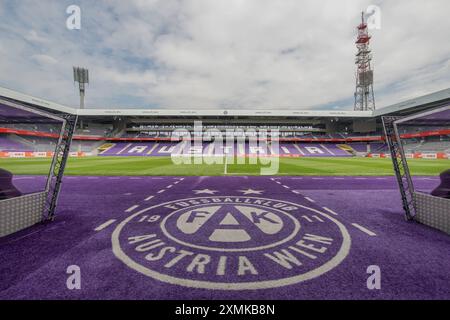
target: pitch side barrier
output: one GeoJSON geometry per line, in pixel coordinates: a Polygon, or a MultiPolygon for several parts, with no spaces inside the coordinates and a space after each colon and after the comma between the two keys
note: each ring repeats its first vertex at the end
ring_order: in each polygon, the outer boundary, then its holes
{"type": "Polygon", "coordinates": [[[0,97],[0,127],[2,123],[34,123],[33,121],[45,122],[54,125],[60,129],[58,134],[55,135],[57,143],[55,149],[52,153],[52,160],[44,189],[39,191],[22,195],[21,191],[14,186],[13,174],[6,170],[1,168],[1,161],[0,166],[2,175],[0,181],[0,238],[19,231],[54,217],[61,184],[65,166],[68,155],[73,133],[77,119],[76,115],[64,113],[54,114],[40,110],[27,103],[6,98],[0,97]]]}
{"type": "Polygon", "coordinates": [[[383,122],[385,130],[387,143],[388,143],[395,172],[399,186],[406,218],[429,226],[450,234],[450,200],[449,195],[450,183],[447,176],[450,171],[450,161],[447,171],[441,173],[441,184],[437,186],[433,193],[438,189],[441,191],[442,196],[438,196],[416,190],[414,184],[408,165],[408,159],[415,158],[405,153],[402,141],[403,135],[399,134],[401,128],[411,128],[423,126],[431,127],[429,126],[450,127],[450,105],[447,106],[407,117],[383,117],[383,122]]]}
{"type": "MultiPolygon", "coordinates": [[[[428,159],[432,160],[441,159],[450,159],[450,151],[449,153],[443,152],[415,152],[413,153],[405,153],[405,157],[408,159],[428,159]]],[[[391,154],[387,153],[370,153],[366,155],[369,158],[391,158],[391,154]]]]}

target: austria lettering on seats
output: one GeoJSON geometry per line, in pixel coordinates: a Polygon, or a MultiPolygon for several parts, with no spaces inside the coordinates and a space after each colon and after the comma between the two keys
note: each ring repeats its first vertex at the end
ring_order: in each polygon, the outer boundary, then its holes
{"type": "Polygon", "coordinates": [[[205,164],[209,165],[218,164],[246,164],[245,156],[248,156],[248,164],[255,165],[262,165],[260,170],[262,175],[273,175],[277,173],[279,168],[279,129],[248,129],[244,131],[243,129],[227,129],[224,133],[217,129],[209,128],[204,131],[201,120],[194,123],[194,129],[193,133],[186,129],[175,129],[171,136],[171,142],[179,142],[171,154],[172,161],[175,165],[184,164],[205,164]],[[208,147],[205,151],[203,141],[210,141],[208,147]]]}

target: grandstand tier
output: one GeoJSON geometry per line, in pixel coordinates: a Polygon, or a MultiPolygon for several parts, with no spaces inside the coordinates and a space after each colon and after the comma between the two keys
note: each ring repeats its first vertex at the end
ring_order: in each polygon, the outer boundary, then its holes
{"type": "MultiPolygon", "coordinates": [[[[271,137],[259,139],[259,145],[251,144],[248,137],[238,141],[244,141],[242,146],[238,145],[237,138],[224,137],[222,150],[218,150],[210,136],[204,137],[199,147],[194,138],[182,140],[189,144],[181,148],[179,144],[180,137],[136,136],[131,137],[120,133],[110,135],[111,131],[104,131],[104,135],[90,135],[91,132],[84,129],[77,132],[71,147],[72,155],[131,156],[169,156],[174,152],[182,152],[186,154],[219,154],[228,149],[226,140],[235,140],[228,154],[243,155],[262,154],[292,157],[325,157],[339,157],[379,155],[383,157],[389,151],[380,132],[370,136],[364,135],[340,135],[341,137],[326,136],[310,133],[305,137],[279,138],[279,150],[275,150],[271,145],[271,137]]],[[[43,126],[27,125],[22,124],[19,129],[14,129],[10,126],[0,127],[0,151],[2,156],[20,157],[20,153],[44,153],[51,154],[54,150],[59,134],[56,127],[46,126],[44,131],[38,131],[43,126]]],[[[402,133],[405,145],[405,152],[414,154],[441,153],[445,155],[450,154],[450,130],[445,129],[433,130],[422,128],[420,132],[408,132],[402,133]]]]}
{"type": "MultiPolygon", "coordinates": [[[[389,152],[384,140],[382,116],[407,116],[421,110],[437,108],[450,103],[450,89],[445,90],[370,112],[339,111],[241,110],[189,110],[149,110],[145,109],[117,110],[90,109],[78,110],[0,88],[0,96],[9,101],[21,101],[33,107],[58,114],[62,112],[77,114],[80,120],[71,145],[72,155],[88,155],[115,156],[131,155],[152,156],[170,155],[169,150],[176,150],[176,141],[180,139],[178,130],[181,129],[192,137],[202,136],[203,146],[188,150],[188,153],[210,154],[211,135],[218,133],[224,138],[247,141],[247,145],[240,154],[249,155],[256,153],[277,154],[284,156],[320,156],[340,157],[359,156],[386,156],[389,152]],[[259,135],[261,144],[270,144],[271,139],[277,138],[280,143],[280,149],[274,151],[264,145],[259,149],[248,147],[248,140],[259,135]]],[[[0,112],[0,157],[20,157],[21,153],[28,154],[39,153],[39,157],[45,153],[51,155],[60,136],[60,126],[37,117],[32,119],[20,113],[11,114],[9,108],[2,105],[0,112]]],[[[440,153],[447,157],[450,152],[450,127],[437,119],[433,119],[432,127],[429,123],[413,127],[402,127],[400,133],[405,145],[405,152],[412,154],[440,153]]]]}

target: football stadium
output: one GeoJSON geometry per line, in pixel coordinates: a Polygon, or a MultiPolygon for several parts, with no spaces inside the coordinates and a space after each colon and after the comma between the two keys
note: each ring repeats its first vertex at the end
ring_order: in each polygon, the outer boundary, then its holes
{"type": "MultiPolygon", "coordinates": [[[[90,110],[74,109],[1,88],[1,138],[2,199],[24,199],[2,215],[2,270],[2,298],[171,299],[235,299],[242,291],[250,299],[273,298],[354,298],[369,299],[448,298],[449,260],[444,253],[448,251],[448,199],[432,197],[446,202],[436,209],[445,216],[440,226],[407,219],[383,127],[383,118],[407,119],[425,113],[421,120],[397,127],[415,190],[425,194],[441,191],[447,198],[450,148],[450,90],[438,92],[371,112],[340,111],[336,112],[224,111],[193,110],[175,113],[160,110],[90,110]],[[56,210],[46,210],[46,196],[53,191],[51,170],[55,172],[55,156],[68,129],[61,129],[76,117],[79,124],[74,130],[67,161],[56,210]],[[55,269],[61,268],[75,260],[84,271],[91,290],[71,291],[57,284],[66,276],[54,277],[55,269]],[[382,294],[366,289],[366,268],[374,264],[390,271],[382,294]],[[276,129],[276,135],[259,140],[252,146],[250,134],[266,132],[276,129]],[[263,169],[271,167],[277,159],[276,173],[261,174],[263,169]],[[44,190],[44,198],[31,199],[33,192],[44,190]],[[30,214],[30,206],[36,206],[38,216],[30,214]],[[228,137],[217,144],[219,134],[228,137]],[[177,127],[189,134],[182,137],[177,127]]],[[[9,200],[0,203],[7,210],[9,200]]]]}
{"type": "Polygon", "coordinates": [[[373,72],[369,63],[367,25],[363,16],[357,40],[357,79],[354,110],[330,108],[172,108],[85,107],[84,96],[88,97],[95,73],[79,67],[73,67],[73,79],[80,97],[80,107],[54,102],[52,98],[0,86],[0,300],[248,300],[450,300],[450,92],[450,88],[417,95],[385,105],[374,105],[373,72]]]}

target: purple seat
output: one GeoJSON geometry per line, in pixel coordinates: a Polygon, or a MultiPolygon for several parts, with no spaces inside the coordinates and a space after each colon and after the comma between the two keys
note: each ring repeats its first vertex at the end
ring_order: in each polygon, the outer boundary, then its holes
{"type": "Polygon", "coordinates": [[[432,191],[431,195],[438,197],[440,197],[450,199],[450,169],[448,169],[440,174],[441,183],[437,188],[432,191]]]}

